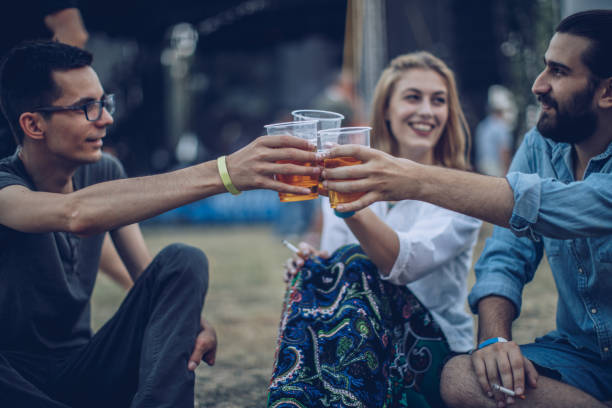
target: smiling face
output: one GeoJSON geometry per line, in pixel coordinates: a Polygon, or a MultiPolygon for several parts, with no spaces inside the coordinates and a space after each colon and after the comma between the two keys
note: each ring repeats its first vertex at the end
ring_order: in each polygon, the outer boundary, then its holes
{"type": "Polygon", "coordinates": [[[404,72],[397,81],[390,97],[388,106],[385,116],[393,136],[397,141],[399,149],[399,156],[411,159],[426,164],[433,164],[433,150],[440,138],[445,128],[449,115],[447,86],[443,78],[437,72],[427,69],[415,68],[404,72]]]}
{"type": "MultiPolygon", "coordinates": [[[[46,147],[51,154],[70,163],[78,164],[91,163],[100,159],[102,151],[103,139],[106,134],[106,128],[114,122],[111,116],[105,109],[99,120],[92,122],[87,120],[83,110],[54,112],[44,120],[44,131],[46,147]]],[[[79,105],[92,101],[99,100],[104,96],[104,91],[94,70],[90,66],[80,68],[53,72],[52,76],[58,88],[62,90],[61,96],[52,103],[53,106],[70,106],[79,105]]]]}
{"type": "Polygon", "coordinates": [[[593,98],[596,86],[592,78],[591,72],[583,62],[582,55],[589,47],[590,41],[583,37],[561,33],[556,33],[551,40],[544,59],[546,66],[534,82],[532,89],[541,105],[541,112],[536,126],[542,135],[557,142],[579,143],[591,137],[597,128],[597,119],[593,98]]]}

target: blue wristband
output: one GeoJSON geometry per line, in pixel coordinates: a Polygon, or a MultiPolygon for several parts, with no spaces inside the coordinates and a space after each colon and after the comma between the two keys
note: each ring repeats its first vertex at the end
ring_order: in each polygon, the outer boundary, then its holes
{"type": "Polygon", "coordinates": [[[334,214],[339,217],[344,219],[349,218],[354,215],[355,215],[355,211],[344,212],[340,212],[335,209],[334,210],[334,214]]]}
{"type": "Polygon", "coordinates": [[[499,342],[499,343],[503,343],[508,342],[508,340],[502,337],[496,337],[485,340],[478,345],[478,350],[479,350],[485,347],[499,342]]]}

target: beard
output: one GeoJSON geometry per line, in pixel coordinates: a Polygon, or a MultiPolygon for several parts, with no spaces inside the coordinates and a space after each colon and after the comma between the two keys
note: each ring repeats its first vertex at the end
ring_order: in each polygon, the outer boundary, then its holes
{"type": "Polygon", "coordinates": [[[558,102],[551,97],[549,93],[537,96],[538,101],[543,102],[552,107],[557,114],[553,116],[551,113],[541,112],[540,116],[537,123],[537,129],[543,136],[559,143],[567,143],[574,144],[582,142],[586,140],[592,136],[596,130],[598,121],[595,112],[591,106],[595,89],[594,85],[590,84],[582,91],[575,93],[565,106],[559,106],[558,102]]]}

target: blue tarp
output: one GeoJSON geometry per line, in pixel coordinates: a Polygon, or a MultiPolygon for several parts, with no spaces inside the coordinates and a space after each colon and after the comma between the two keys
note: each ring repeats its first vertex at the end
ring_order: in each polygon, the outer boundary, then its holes
{"type": "Polygon", "coordinates": [[[236,197],[228,193],[213,196],[175,209],[153,218],[148,222],[159,223],[189,222],[194,223],[233,223],[256,222],[273,222],[279,218],[281,205],[276,192],[265,190],[253,190],[244,192],[236,197]]]}

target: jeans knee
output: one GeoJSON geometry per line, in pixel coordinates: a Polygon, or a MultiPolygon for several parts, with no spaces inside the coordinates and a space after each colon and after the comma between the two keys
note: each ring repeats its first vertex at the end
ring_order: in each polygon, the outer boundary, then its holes
{"type": "Polygon", "coordinates": [[[175,278],[180,280],[186,287],[194,287],[206,294],[209,279],[208,260],[205,254],[201,249],[181,243],[174,243],[164,248],[159,254],[165,261],[165,265],[164,270],[175,278]]]}

